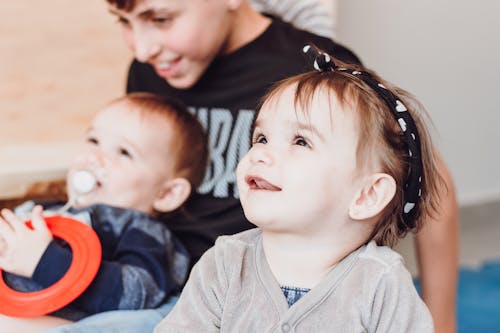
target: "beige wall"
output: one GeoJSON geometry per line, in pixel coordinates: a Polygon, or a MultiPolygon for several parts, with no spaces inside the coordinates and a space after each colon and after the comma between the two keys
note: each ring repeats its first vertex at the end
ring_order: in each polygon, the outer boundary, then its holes
{"type": "Polygon", "coordinates": [[[3,17],[0,21],[1,59],[0,74],[2,81],[0,88],[0,109],[2,120],[0,124],[0,145],[47,142],[77,139],[89,117],[95,111],[106,101],[122,92],[128,55],[120,38],[118,27],[107,12],[105,0],[87,0],[83,1],[61,0],[42,1],[24,0],[0,1],[0,11],[3,17]]]}
{"type": "Polygon", "coordinates": [[[0,93],[0,198],[20,192],[22,181],[47,177],[52,178],[62,175],[74,145],[82,136],[91,116],[107,101],[123,92],[129,54],[122,42],[118,26],[107,12],[105,0],[52,0],[48,1],[16,0],[12,1],[0,1],[0,41],[1,55],[0,74],[1,80],[0,93]]]}

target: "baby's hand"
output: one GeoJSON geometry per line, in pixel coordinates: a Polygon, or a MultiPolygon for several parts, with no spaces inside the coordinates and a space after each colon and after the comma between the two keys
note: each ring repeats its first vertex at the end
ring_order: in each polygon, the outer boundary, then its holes
{"type": "MultiPolygon", "coordinates": [[[[53,238],[42,216],[43,210],[41,206],[36,206],[33,210],[31,219],[33,231],[21,219],[14,215],[12,211],[5,209],[1,210],[0,223],[0,239],[4,240],[3,248],[0,254],[0,268],[8,272],[30,278],[32,275],[39,261],[47,247],[53,238]]],[[[0,240],[0,248],[3,247],[0,240]]]]}
{"type": "Polygon", "coordinates": [[[7,247],[5,240],[1,237],[0,238],[0,257],[2,256],[7,247]]]}

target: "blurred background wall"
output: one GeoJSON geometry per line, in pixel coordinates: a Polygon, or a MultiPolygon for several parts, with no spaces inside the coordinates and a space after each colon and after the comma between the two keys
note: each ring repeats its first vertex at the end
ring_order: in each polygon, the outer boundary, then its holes
{"type": "Polygon", "coordinates": [[[38,1],[26,0],[0,1],[0,11],[2,15],[0,22],[0,45],[1,55],[0,74],[2,82],[0,86],[0,110],[1,114],[0,145],[27,143],[58,142],[65,140],[79,139],[83,125],[87,124],[89,117],[105,102],[123,92],[126,65],[130,57],[123,44],[118,27],[108,13],[104,0],[88,0],[82,1],[60,0],[38,1]]]}
{"type": "Polygon", "coordinates": [[[415,94],[427,107],[436,128],[435,141],[455,179],[459,201],[463,205],[500,200],[500,178],[495,174],[500,168],[500,156],[498,146],[500,142],[500,30],[500,2],[495,0],[470,1],[466,0],[429,0],[409,1],[387,0],[337,0],[337,38],[350,46],[359,54],[366,65],[372,68],[391,81],[415,94]]]}

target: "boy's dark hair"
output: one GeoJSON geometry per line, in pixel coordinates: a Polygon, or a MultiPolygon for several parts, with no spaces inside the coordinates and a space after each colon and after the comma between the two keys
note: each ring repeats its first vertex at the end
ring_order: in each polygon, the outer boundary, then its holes
{"type": "Polygon", "coordinates": [[[137,92],[128,94],[111,102],[111,104],[124,103],[140,112],[144,115],[153,114],[159,115],[163,117],[172,124],[173,131],[172,136],[175,140],[171,144],[177,158],[172,160],[176,163],[173,169],[176,177],[182,177],[187,179],[191,184],[193,189],[197,188],[203,180],[208,161],[208,140],[205,130],[195,116],[191,114],[185,105],[179,101],[175,99],[144,92],[137,92]]]}
{"type": "Polygon", "coordinates": [[[124,10],[127,12],[133,10],[136,4],[137,0],[106,0],[109,4],[115,6],[117,9],[124,10]]]}
{"type": "MultiPolygon", "coordinates": [[[[351,74],[341,71],[317,71],[301,74],[279,82],[263,99],[264,103],[275,100],[280,97],[283,91],[290,86],[295,87],[295,105],[305,112],[310,109],[313,97],[319,91],[326,91],[337,98],[341,105],[356,112],[360,136],[357,149],[357,164],[361,167],[380,165],[381,171],[392,176],[396,182],[397,189],[393,199],[382,212],[368,241],[375,240],[378,245],[385,245],[392,246],[410,231],[416,231],[420,229],[425,218],[432,215],[438,210],[439,188],[444,185],[443,179],[439,173],[435,155],[430,136],[424,124],[425,109],[412,95],[382,79],[373,72],[359,66],[347,64],[335,59],[335,63],[344,68],[367,72],[379,82],[389,89],[404,102],[415,121],[420,136],[422,161],[423,168],[422,189],[418,210],[415,215],[415,228],[400,222],[402,215],[404,202],[404,190],[408,173],[409,158],[408,149],[401,128],[393,116],[384,100],[369,86],[365,82],[351,74]]],[[[329,113],[333,110],[324,110],[329,113]]]]}

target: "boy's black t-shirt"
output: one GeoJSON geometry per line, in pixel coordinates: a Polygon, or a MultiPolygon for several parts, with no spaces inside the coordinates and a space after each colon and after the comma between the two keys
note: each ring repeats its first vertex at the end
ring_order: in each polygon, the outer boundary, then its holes
{"type": "Polygon", "coordinates": [[[252,123],[256,109],[267,91],[276,81],[313,69],[302,53],[302,48],[307,44],[312,43],[345,62],[356,63],[360,62],[356,55],[348,49],[328,39],[295,28],[274,17],[272,22],[265,32],[253,41],[230,54],[217,57],[209,67],[200,81],[191,88],[183,90],[173,88],[162,78],[157,76],[152,66],[134,61],[130,68],[126,92],[145,91],[175,97],[183,101],[198,118],[209,134],[210,154],[210,162],[204,182],[185,207],[184,214],[170,220],[169,227],[182,241],[196,262],[206,249],[212,246],[218,236],[236,233],[254,227],[245,218],[239,200],[235,171],[238,162],[250,148],[252,123]]]}

